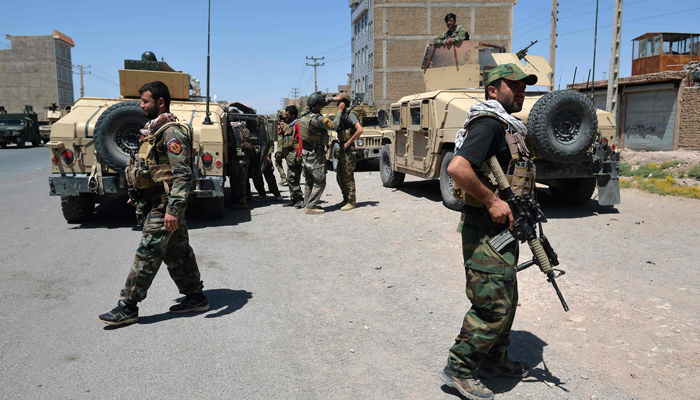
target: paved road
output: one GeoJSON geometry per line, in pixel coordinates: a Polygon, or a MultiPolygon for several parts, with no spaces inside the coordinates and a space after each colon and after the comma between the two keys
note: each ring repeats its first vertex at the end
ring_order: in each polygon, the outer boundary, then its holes
{"type": "MultiPolygon", "coordinates": [[[[160,272],[140,309],[140,324],[109,330],[96,317],[115,306],[139,239],[127,205],[113,203],[99,206],[93,222],[67,225],[60,212],[59,199],[48,195],[48,149],[0,149],[0,240],[3,252],[0,267],[0,399],[102,399],[133,398],[166,399],[457,399],[454,392],[436,380],[468,305],[464,293],[464,273],[456,228],[458,214],[441,206],[437,182],[411,179],[399,190],[382,188],[377,172],[368,167],[357,174],[358,209],[347,213],[338,211],[340,195],[331,172],[325,198],[328,214],[313,217],[272,202],[256,203],[250,211],[229,212],[223,221],[189,220],[190,234],[212,309],[203,315],[177,316],[165,312],[179,296],[166,271],[160,272]]],[[[579,208],[560,208],[543,193],[541,198],[550,221],[545,227],[568,272],[559,284],[573,311],[564,313],[541,273],[532,268],[520,274],[521,305],[512,336],[511,355],[536,367],[523,383],[497,379],[486,382],[502,399],[623,399],[696,398],[700,375],[697,301],[700,282],[696,265],[700,202],[625,191],[622,205],[615,210],[598,207],[594,200],[579,208]]]]}

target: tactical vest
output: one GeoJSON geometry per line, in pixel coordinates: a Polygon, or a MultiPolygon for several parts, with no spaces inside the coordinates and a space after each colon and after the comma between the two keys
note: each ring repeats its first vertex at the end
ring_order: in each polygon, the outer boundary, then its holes
{"type": "Polygon", "coordinates": [[[153,136],[141,143],[137,155],[131,159],[125,171],[126,177],[128,184],[137,189],[148,189],[153,187],[162,182],[167,194],[169,190],[173,183],[173,175],[165,144],[162,139],[164,131],[171,127],[179,127],[186,131],[188,138],[191,137],[189,126],[175,122],[171,122],[166,124],[159,128],[153,136]]]}
{"type": "Polygon", "coordinates": [[[282,149],[291,149],[298,150],[299,145],[299,141],[294,139],[294,128],[297,120],[288,125],[285,124],[284,134],[282,138],[282,149]]]}
{"type": "MultiPolygon", "coordinates": [[[[506,176],[510,184],[514,195],[520,196],[533,195],[535,187],[536,172],[534,162],[530,160],[529,155],[524,138],[520,133],[511,131],[508,125],[498,120],[504,128],[506,135],[505,139],[512,157],[506,172],[506,176]]],[[[488,188],[498,194],[498,188],[487,163],[483,163],[480,169],[481,174],[477,174],[481,182],[488,188]]],[[[468,205],[480,207],[485,207],[480,201],[455,185],[453,188],[453,196],[468,205]]],[[[467,134],[468,128],[464,134],[467,134]]]]}
{"type": "MultiPolygon", "coordinates": [[[[356,131],[355,127],[351,126],[341,130],[337,132],[339,141],[344,142],[348,141],[353,136],[356,131]]],[[[347,125],[350,122],[346,122],[347,125]]]]}
{"type": "MultiPolygon", "coordinates": [[[[303,142],[313,144],[319,145],[323,144],[323,145],[327,144],[328,140],[328,134],[326,129],[321,129],[311,126],[310,121],[319,114],[309,113],[301,116],[299,123],[300,135],[303,141],[303,142]]],[[[324,118],[324,123],[328,123],[328,118],[324,118]]]]}

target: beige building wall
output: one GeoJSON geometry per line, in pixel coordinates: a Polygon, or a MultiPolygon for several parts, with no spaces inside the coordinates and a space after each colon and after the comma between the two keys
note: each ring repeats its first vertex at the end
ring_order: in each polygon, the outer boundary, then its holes
{"type": "Polygon", "coordinates": [[[435,0],[422,1],[408,0],[374,0],[373,5],[373,27],[374,67],[373,71],[374,103],[384,109],[404,96],[425,91],[425,87],[420,67],[426,45],[447,29],[443,18],[450,12],[457,14],[457,24],[465,26],[472,40],[478,40],[485,43],[502,46],[511,51],[513,7],[518,0],[465,0],[461,1],[435,0]]]}

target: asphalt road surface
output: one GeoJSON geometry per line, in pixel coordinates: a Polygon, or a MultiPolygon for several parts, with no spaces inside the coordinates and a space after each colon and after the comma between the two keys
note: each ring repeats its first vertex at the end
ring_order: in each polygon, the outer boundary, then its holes
{"type": "MultiPolygon", "coordinates": [[[[437,377],[467,309],[459,235],[455,231],[459,214],[442,207],[437,182],[409,178],[399,190],[382,188],[375,163],[358,169],[358,209],[342,213],[335,204],[342,200],[333,173],[329,173],[324,216],[312,216],[271,201],[254,203],[249,211],[230,211],[220,222],[189,217],[191,243],[197,256],[211,308],[207,313],[183,316],[166,313],[180,296],[163,267],[140,309],[140,323],[115,330],[105,326],[96,317],[114,307],[130,267],[139,238],[129,207],[121,202],[100,205],[92,222],[68,225],[62,217],[59,198],[48,196],[48,148],[0,149],[0,305],[0,399],[458,399],[456,392],[440,384],[437,377]]],[[[700,280],[697,263],[700,219],[700,201],[663,197],[630,190],[623,191],[622,204],[614,209],[599,207],[595,201],[574,208],[558,206],[543,189],[539,197],[550,220],[544,227],[567,273],[558,282],[572,312],[565,313],[544,276],[535,267],[519,273],[520,305],[511,337],[510,356],[533,366],[531,376],[521,382],[503,379],[483,381],[502,399],[700,399],[700,345],[697,303],[700,280]]],[[[531,257],[527,249],[521,246],[521,262],[531,257]]]]}

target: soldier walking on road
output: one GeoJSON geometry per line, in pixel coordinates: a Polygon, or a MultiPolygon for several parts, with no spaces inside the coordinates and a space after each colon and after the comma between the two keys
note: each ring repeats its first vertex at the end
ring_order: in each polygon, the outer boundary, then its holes
{"type": "MultiPolygon", "coordinates": [[[[326,185],[326,157],[325,150],[329,140],[328,131],[333,125],[329,118],[322,116],[320,112],[327,102],[321,92],[314,92],[307,98],[307,106],[302,112],[299,123],[300,135],[303,141],[302,158],[302,167],[305,178],[305,190],[306,214],[319,214],[325,211],[319,207],[320,199],[326,185]]],[[[332,100],[339,101],[339,97],[332,100]]]]}
{"type": "Polygon", "coordinates": [[[337,181],[343,195],[343,202],[342,211],[348,211],[356,208],[356,189],[354,177],[354,171],[356,167],[356,149],[354,143],[363,134],[363,128],[357,116],[354,112],[349,111],[351,102],[349,95],[344,95],[338,104],[338,116],[334,122],[335,129],[338,134],[339,146],[337,153],[333,155],[338,161],[338,166],[336,172],[337,181]]]}
{"type": "Polygon", "coordinates": [[[285,173],[284,165],[285,159],[287,154],[283,150],[283,136],[287,126],[288,125],[285,121],[285,115],[284,111],[280,111],[278,115],[278,120],[276,125],[277,129],[277,150],[274,155],[275,161],[275,166],[280,176],[280,186],[287,186],[287,177],[285,173]]]}
{"type": "Polygon", "coordinates": [[[480,169],[486,161],[495,155],[504,171],[511,171],[517,181],[532,183],[522,191],[533,191],[535,178],[524,140],[527,130],[521,120],[511,115],[521,110],[525,95],[525,86],[537,83],[536,75],[526,75],[515,63],[495,67],[488,75],[485,85],[486,101],[475,105],[471,108],[462,130],[457,135],[456,143],[459,147],[448,169],[448,173],[465,193],[462,197],[464,205],[460,224],[466,281],[466,293],[472,305],[465,317],[459,334],[449,352],[447,364],[439,376],[443,382],[470,399],[492,399],[495,395],[480,382],[478,378],[504,377],[521,378],[529,375],[528,365],[510,360],[506,348],[510,342],[509,336],[518,303],[518,294],[515,268],[518,258],[519,243],[515,240],[498,252],[489,244],[489,239],[506,229],[513,229],[513,216],[509,205],[495,194],[495,188],[480,169]]]}
{"type": "Polygon", "coordinates": [[[171,307],[170,312],[179,313],[209,310],[209,304],[202,291],[203,286],[194,253],[189,244],[187,226],[185,218],[187,199],[193,180],[191,166],[191,139],[187,128],[177,122],[177,117],[169,112],[170,96],[167,86],[160,81],[146,83],[139,91],[141,98],[140,106],[150,120],[142,130],[138,158],[133,158],[126,170],[127,179],[131,187],[139,190],[143,197],[154,206],[146,218],[140,243],[137,249],[134,262],[123,289],[117,307],[98,317],[102,322],[112,325],[122,325],[136,322],[138,318],[138,303],[146,298],[148,290],[162,262],[166,263],[170,275],[185,298],[181,303],[171,307]]]}
{"type": "Polygon", "coordinates": [[[435,39],[434,44],[450,44],[461,41],[465,40],[469,40],[470,36],[465,27],[461,25],[456,25],[456,16],[453,12],[446,15],[445,20],[447,28],[447,31],[442,34],[435,39]]]}
{"type": "MultiPolygon", "coordinates": [[[[267,157],[266,163],[261,175],[254,177],[253,180],[254,185],[258,193],[257,201],[263,201],[266,197],[266,192],[264,184],[264,181],[266,181],[269,189],[276,201],[282,201],[282,197],[276,182],[276,178],[274,177],[274,173],[271,156],[273,151],[273,147],[270,147],[267,157]]],[[[257,167],[257,164],[253,165],[257,167]]]]}
{"type": "Polygon", "coordinates": [[[304,198],[300,186],[300,181],[302,169],[301,165],[302,153],[302,141],[300,136],[298,114],[297,107],[292,105],[285,108],[284,125],[284,130],[281,143],[282,145],[282,150],[287,166],[287,180],[290,192],[291,205],[299,209],[304,207],[304,198]]]}

